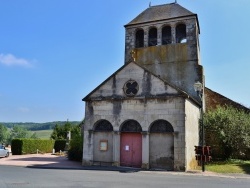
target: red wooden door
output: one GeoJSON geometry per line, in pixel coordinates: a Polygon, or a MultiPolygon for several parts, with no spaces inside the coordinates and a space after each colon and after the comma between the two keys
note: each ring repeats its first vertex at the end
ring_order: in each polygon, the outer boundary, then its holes
{"type": "Polygon", "coordinates": [[[141,133],[122,133],[121,136],[120,156],[120,162],[121,166],[139,167],[140,168],[142,164],[142,137],[141,133]]]}

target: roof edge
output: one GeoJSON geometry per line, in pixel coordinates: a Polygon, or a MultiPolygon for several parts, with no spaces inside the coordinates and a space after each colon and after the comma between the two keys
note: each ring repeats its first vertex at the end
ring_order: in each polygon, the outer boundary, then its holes
{"type": "Polygon", "coordinates": [[[90,95],[96,91],[97,90],[110,79],[125,67],[129,64],[133,63],[147,72],[152,75],[159,79],[163,82],[171,87],[172,87],[182,94],[183,97],[190,99],[198,105],[200,105],[200,103],[194,98],[189,95],[184,91],[177,87],[178,86],[173,85],[166,80],[165,80],[158,76],[153,73],[144,67],[140,65],[135,62],[131,61],[130,63],[125,64],[116,71],[111,75],[104,81],[100,84],[86,96],[81,100],[84,101],[89,101],[88,99],[90,95]]]}
{"type": "Polygon", "coordinates": [[[123,26],[126,28],[130,26],[133,26],[142,24],[146,24],[160,21],[172,20],[178,18],[182,18],[191,17],[195,16],[197,21],[198,29],[200,35],[200,28],[198,16],[197,14],[193,14],[191,15],[182,16],[166,19],[162,19],[151,21],[143,22],[139,23],[129,24],[129,23],[123,26]]]}

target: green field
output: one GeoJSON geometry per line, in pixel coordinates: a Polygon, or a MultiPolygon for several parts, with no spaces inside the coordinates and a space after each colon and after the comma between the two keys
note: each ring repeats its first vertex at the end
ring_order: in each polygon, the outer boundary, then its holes
{"type": "Polygon", "coordinates": [[[32,133],[36,133],[37,137],[41,139],[50,139],[51,133],[54,131],[51,129],[49,130],[43,130],[35,131],[31,131],[32,133]]]}

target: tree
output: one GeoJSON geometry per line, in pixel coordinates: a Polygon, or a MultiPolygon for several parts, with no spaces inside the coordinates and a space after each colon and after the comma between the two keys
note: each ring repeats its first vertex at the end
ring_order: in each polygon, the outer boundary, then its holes
{"type": "Polygon", "coordinates": [[[60,127],[56,124],[51,135],[51,139],[57,140],[60,139],[64,139],[63,136],[64,138],[62,131],[61,127],[60,127]]]}
{"type": "Polygon", "coordinates": [[[82,160],[83,150],[83,135],[81,129],[82,124],[81,122],[78,126],[74,126],[72,132],[72,140],[71,138],[68,152],[68,156],[69,160],[81,161],[82,160]]]}
{"type": "Polygon", "coordinates": [[[214,157],[223,158],[225,159],[230,158],[248,158],[250,150],[250,114],[238,109],[234,108],[231,106],[227,106],[223,107],[219,107],[215,110],[208,111],[204,116],[204,120],[206,140],[206,144],[212,146],[213,152],[214,157]]]}
{"type": "Polygon", "coordinates": [[[9,144],[8,141],[8,139],[10,135],[8,128],[1,124],[0,125],[0,144],[4,143],[5,144],[9,144]]]}
{"type": "Polygon", "coordinates": [[[82,160],[83,148],[83,135],[81,130],[82,124],[85,121],[83,121],[78,125],[72,125],[68,122],[61,126],[56,125],[53,130],[52,135],[51,133],[51,138],[55,140],[63,140],[61,139],[67,140],[67,142],[66,147],[66,148],[70,149],[68,151],[68,156],[69,160],[75,160],[79,161],[82,160]],[[71,139],[70,141],[68,140],[67,139],[67,135],[68,131],[71,131],[71,139]],[[68,146],[68,141],[69,141],[69,145],[68,146]]]}
{"type": "Polygon", "coordinates": [[[11,140],[15,138],[27,138],[29,137],[29,133],[27,129],[17,126],[14,126],[11,130],[11,135],[10,133],[11,140]]]}
{"type": "Polygon", "coordinates": [[[21,138],[31,138],[36,139],[37,137],[36,133],[31,134],[33,133],[31,133],[26,129],[22,127],[18,126],[12,126],[14,127],[9,130],[11,131],[8,131],[6,135],[7,135],[7,137],[5,143],[7,144],[11,144],[12,140],[12,139],[21,138]]]}
{"type": "Polygon", "coordinates": [[[56,125],[53,130],[52,134],[51,135],[51,139],[57,140],[60,139],[67,139],[67,136],[68,132],[74,130],[74,127],[76,127],[70,124],[72,123],[67,122],[62,126],[56,125]]]}

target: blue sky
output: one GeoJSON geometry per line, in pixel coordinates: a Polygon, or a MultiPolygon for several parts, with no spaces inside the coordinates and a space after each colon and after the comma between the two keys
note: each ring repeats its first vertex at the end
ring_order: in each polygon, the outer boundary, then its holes
{"type": "MultiPolygon", "coordinates": [[[[84,103],[80,100],[115,71],[124,64],[125,30],[123,26],[148,7],[150,0],[93,0],[89,1],[81,0],[0,0],[0,122],[40,122],[74,120],[81,121],[84,117],[84,103]]],[[[178,0],[179,4],[198,15],[201,31],[200,37],[201,53],[201,62],[204,67],[207,87],[229,98],[250,108],[250,89],[248,81],[250,80],[250,26],[249,22],[250,14],[250,0],[178,0]]],[[[151,5],[165,4],[174,2],[174,0],[151,0],[151,5]]]]}

